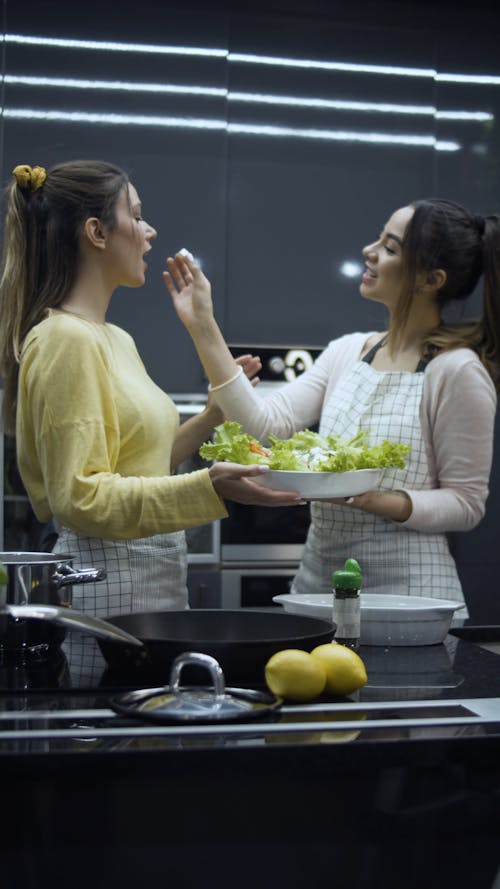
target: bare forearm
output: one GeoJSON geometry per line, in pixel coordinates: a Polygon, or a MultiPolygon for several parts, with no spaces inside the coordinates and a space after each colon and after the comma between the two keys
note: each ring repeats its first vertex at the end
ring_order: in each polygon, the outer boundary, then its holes
{"type": "Polygon", "coordinates": [[[217,323],[213,317],[206,321],[191,325],[188,329],[207,377],[213,387],[220,385],[233,377],[239,368],[228,347],[217,323]]]}
{"type": "Polygon", "coordinates": [[[355,509],[374,514],[398,523],[405,522],[410,518],[412,511],[412,502],[407,492],[396,490],[394,491],[374,491],[351,497],[340,499],[336,499],[332,501],[343,505],[349,505],[355,509]]]}
{"type": "Polygon", "coordinates": [[[196,416],[190,418],[181,424],[172,448],[171,463],[173,469],[196,452],[199,448],[210,436],[215,426],[223,421],[223,414],[217,406],[213,405],[196,416]]]}

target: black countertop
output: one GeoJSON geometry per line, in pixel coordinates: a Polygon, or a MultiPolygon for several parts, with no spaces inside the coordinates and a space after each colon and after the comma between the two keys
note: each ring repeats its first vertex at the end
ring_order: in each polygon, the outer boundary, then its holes
{"type": "Polygon", "coordinates": [[[443,645],[420,648],[362,648],[370,679],[366,687],[348,698],[322,698],[313,705],[284,707],[279,714],[259,723],[186,728],[123,722],[109,707],[109,698],[120,690],[104,672],[99,686],[69,688],[65,661],[41,667],[35,680],[23,667],[2,669],[0,699],[0,757],[3,823],[0,838],[3,886],[21,889],[120,885],[120,889],[167,884],[178,889],[203,886],[225,889],[319,886],[326,881],[355,888],[414,889],[469,885],[477,889],[491,889],[499,866],[498,837],[500,818],[500,656],[482,646],[498,644],[499,630],[460,631],[474,640],[449,635],[443,645]]]}

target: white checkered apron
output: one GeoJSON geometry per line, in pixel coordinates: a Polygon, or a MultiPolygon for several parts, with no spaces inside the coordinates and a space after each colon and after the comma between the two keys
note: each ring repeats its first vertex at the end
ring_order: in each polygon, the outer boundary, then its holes
{"type": "MultiPolygon", "coordinates": [[[[332,588],[331,581],[332,572],[342,567],[346,558],[352,557],[358,560],[362,568],[364,593],[376,593],[427,596],[463,601],[464,597],[454,561],[445,535],[411,530],[378,516],[347,506],[316,502],[311,504],[311,523],[300,568],[292,584],[292,593],[330,593],[332,588]]],[[[367,430],[372,444],[386,439],[412,445],[405,469],[385,469],[381,489],[429,489],[431,485],[419,415],[424,379],[424,372],[380,372],[360,360],[339,384],[324,408],[319,431],[323,436],[332,433],[351,439],[359,430],[367,430]]]]}
{"type": "MultiPolygon", "coordinates": [[[[102,618],[123,613],[172,609],[182,610],[188,607],[187,577],[187,548],[185,535],[183,531],[144,538],[112,541],[84,536],[62,527],[53,552],[73,556],[73,568],[105,568],[107,577],[98,583],[72,584],[72,608],[102,618]]],[[[93,685],[99,680],[106,666],[92,636],[69,632],[62,647],[71,666],[72,683],[74,687],[93,685]]]]}

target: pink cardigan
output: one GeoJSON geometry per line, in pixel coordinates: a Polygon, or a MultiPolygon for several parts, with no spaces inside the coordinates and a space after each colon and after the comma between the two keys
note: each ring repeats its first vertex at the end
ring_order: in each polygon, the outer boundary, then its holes
{"type": "MultiPolygon", "coordinates": [[[[493,382],[476,354],[469,349],[461,348],[441,353],[430,362],[425,372],[420,418],[430,474],[433,484],[433,490],[407,490],[413,505],[412,515],[403,526],[413,529],[433,533],[469,530],[476,526],[484,515],[493,453],[493,433],[497,399],[493,382]]],[[[266,397],[260,397],[243,373],[214,389],[214,395],[228,419],[239,421],[246,430],[265,443],[270,432],[281,438],[288,438],[297,430],[310,427],[319,420],[323,407],[341,378],[353,368],[370,333],[353,333],[331,341],[310,370],[266,397]]]]}

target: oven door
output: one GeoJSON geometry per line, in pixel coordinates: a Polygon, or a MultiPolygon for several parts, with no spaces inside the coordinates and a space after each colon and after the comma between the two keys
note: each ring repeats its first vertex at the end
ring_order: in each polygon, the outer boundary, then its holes
{"type": "MultiPolygon", "coordinates": [[[[220,563],[220,521],[216,521],[191,528],[186,531],[189,565],[212,565],[220,563]]],[[[171,396],[178,410],[181,423],[202,411],[206,404],[206,394],[194,393],[171,396]]],[[[208,467],[206,461],[201,458],[197,452],[177,466],[176,473],[186,473],[208,467]]]]}
{"type": "Polygon", "coordinates": [[[290,586],[299,564],[269,566],[253,565],[230,565],[224,564],[221,573],[221,607],[226,609],[245,608],[279,607],[272,601],[275,595],[290,593],[290,586]]]}
{"type": "Polygon", "coordinates": [[[310,508],[308,504],[288,507],[268,508],[227,502],[228,518],[221,523],[221,555],[223,564],[234,562],[300,562],[310,521],[310,508]]]}

